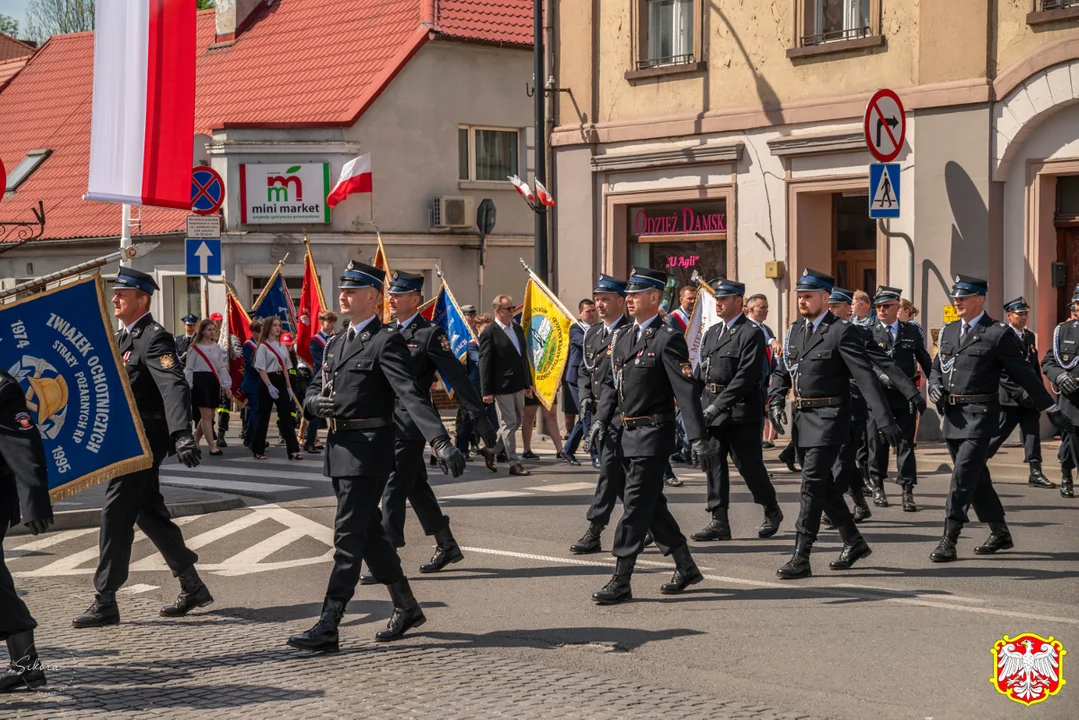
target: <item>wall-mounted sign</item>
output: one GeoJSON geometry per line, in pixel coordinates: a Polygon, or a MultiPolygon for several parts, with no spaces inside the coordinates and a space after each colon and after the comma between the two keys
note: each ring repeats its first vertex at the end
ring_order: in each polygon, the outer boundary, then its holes
{"type": "Polygon", "coordinates": [[[628,221],[629,235],[636,238],[652,236],[678,236],[712,234],[726,234],[727,227],[726,200],[675,203],[637,206],[630,206],[628,221]]]}
{"type": "Polygon", "coordinates": [[[243,164],[239,165],[241,224],[274,224],[329,223],[331,219],[330,210],[325,201],[330,189],[330,171],[328,163],[311,164],[243,164]]]}

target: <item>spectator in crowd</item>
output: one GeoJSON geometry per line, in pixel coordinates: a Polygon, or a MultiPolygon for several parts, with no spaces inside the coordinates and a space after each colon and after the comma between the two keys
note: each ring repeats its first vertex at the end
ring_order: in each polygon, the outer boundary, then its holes
{"type": "Polygon", "coordinates": [[[535,429],[535,420],[541,409],[545,427],[555,446],[557,457],[563,457],[563,441],[556,414],[553,408],[549,409],[542,406],[541,402],[533,389],[531,396],[526,398],[524,416],[522,428],[522,438],[524,451],[520,457],[527,459],[539,459],[538,455],[532,451],[531,442],[535,429]]]}
{"type": "Polygon", "coordinates": [[[184,334],[175,336],[175,341],[177,349],[177,355],[181,363],[186,363],[186,354],[189,348],[195,341],[197,327],[199,320],[197,316],[193,314],[188,314],[181,319],[184,325],[184,334]]]}
{"type": "Polygon", "coordinates": [[[524,468],[517,453],[515,435],[524,422],[524,398],[532,396],[530,368],[525,353],[525,338],[522,328],[513,321],[514,307],[512,300],[508,295],[498,295],[493,302],[495,321],[482,332],[479,339],[480,360],[480,380],[483,403],[496,405],[499,422],[497,452],[504,453],[510,464],[510,475],[531,475],[524,468]]]}
{"type": "Polygon", "coordinates": [[[581,299],[578,306],[580,322],[573,324],[570,328],[570,348],[562,385],[562,402],[567,432],[563,452],[558,455],[570,465],[580,465],[575,456],[576,448],[587,430],[585,426],[588,422],[583,414],[577,419],[579,411],[579,392],[578,385],[581,364],[584,358],[584,334],[598,319],[595,303],[591,298],[581,299]]]}
{"type": "Polygon", "coordinates": [[[683,333],[685,332],[688,327],[694,307],[697,291],[697,287],[688,285],[681,288],[679,296],[679,307],[667,314],[664,320],[667,324],[683,333]]]}
{"type": "Polygon", "coordinates": [[[246,395],[247,403],[245,410],[246,415],[242,415],[242,425],[243,443],[245,447],[250,447],[258,417],[258,402],[260,379],[255,366],[255,358],[263,323],[261,319],[256,317],[251,319],[249,326],[250,333],[241,350],[244,368],[240,391],[246,395]]]}
{"type": "Polygon", "coordinates": [[[288,458],[302,461],[292,416],[292,411],[295,400],[288,379],[288,371],[291,367],[287,349],[281,341],[282,327],[280,318],[273,316],[265,318],[255,358],[255,366],[260,379],[258,423],[250,446],[255,459],[266,459],[267,435],[271,415],[276,407],[280,430],[286,442],[288,458]]]}
{"type": "Polygon", "coordinates": [[[856,290],[854,294],[854,301],[852,304],[852,315],[850,321],[856,325],[867,326],[874,325],[877,321],[876,315],[873,311],[872,301],[866,290],[856,290]]]}
{"type": "MultiPolygon", "coordinates": [[[[314,376],[321,372],[325,349],[334,333],[334,327],[338,319],[336,314],[331,311],[322,311],[319,315],[320,331],[311,340],[309,349],[313,364],[310,375],[314,376]]],[[[305,412],[304,416],[308,423],[304,437],[304,451],[308,453],[321,453],[321,446],[318,437],[318,430],[324,425],[324,419],[312,416],[308,416],[305,412]]]]}
{"type": "MultiPolygon", "coordinates": [[[[747,299],[745,307],[746,318],[759,327],[764,334],[766,342],[766,356],[767,364],[764,369],[766,391],[772,373],[782,353],[781,343],[772,330],[766,323],[769,311],[769,304],[766,296],[762,294],[754,294],[747,299]]],[[[766,449],[774,448],[776,433],[774,428],[770,422],[765,421],[762,439],[762,446],[766,449]]]]}
{"type": "MultiPolygon", "coordinates": [[[[479,450],[480,440],[474,433],[474,422],[465,408],[459,402],[456,423],[456,447],[470,460],[473,449],[479,450]]],[[[480,378],[480,354],[478,339],[469,341],[466,348],[465,364],[470,379],[478,393],[482,394],[480,378]]],[[[461,307],[462,312],[474,335],[477,339],[482,332],[493,321],[489,313],[477,314],[476,308],[469,304],[461,307]]],[[[492,427],[498,428],[497,414],[494,405],[485,403],[485,409],[492,427]]]]}
{"type": "Polygon", "coordinates": [[[208,319],[199,323],[194,339],[188,350],[189,355],[185,367],[185,376],[192,389],[191,394],[192,404],[199,415],[194,437],[197,448],[201,436],[205,436],[209,447],[209,454],[215,456],[223,454],[215,442],[213,426],[214,412],[219,405],[222,390],[227,392],[231,387],[231,378],[223,356],[223,351],[214,340],[215,328],[213,322],[208,319]]]}

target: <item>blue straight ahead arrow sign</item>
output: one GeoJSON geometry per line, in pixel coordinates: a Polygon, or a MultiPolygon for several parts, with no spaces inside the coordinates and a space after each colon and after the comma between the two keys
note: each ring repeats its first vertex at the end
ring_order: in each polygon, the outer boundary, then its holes
{"type": "Polygon", "coordinates": [[[203,275],[220,275],[222,266],[221,255],[221,239],[212,239],[188,238],[186,242],[186,274],[190,276],[203,275]]]}
{"type": "Polygon", "coordinates": [[[900,189],[901,167],[899,163],[889,163],[885,164],[870,164],[869,169],[869,218],[874,219],[888,219],[900,217],[900,189]]]}

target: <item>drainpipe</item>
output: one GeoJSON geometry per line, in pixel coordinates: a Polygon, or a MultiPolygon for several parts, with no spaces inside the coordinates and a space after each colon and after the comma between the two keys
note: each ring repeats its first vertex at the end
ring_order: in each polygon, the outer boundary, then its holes
{"type": "MultiPolygon", "coordinates": [[[[910,256],[908,267],[908,289],[909,297],[913,298],[915,290],[914,286],[915,282],[915,259],[914,244],[912,238],[905,233],[890,231],[888,224],[883,220],[878,220],[878,230],[890,240],[893,238],[899,238],[905,241],[909,250],[910,256]]],[[[887,249],[890,255],[891,248],[889,241],[887,249]]]]}

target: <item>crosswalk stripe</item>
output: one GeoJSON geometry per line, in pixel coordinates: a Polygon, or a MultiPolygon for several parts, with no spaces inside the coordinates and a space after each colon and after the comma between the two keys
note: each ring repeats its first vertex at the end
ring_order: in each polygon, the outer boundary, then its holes
{"type": "Polygon", "coordinates": [[[34,552],[37,552],[85,535],[94,534],[100,532],[98,527],[62,531],[48,534],[42,538],[36,539],[4,552],[4,558],[15,558],[24,556],[34,552]]]}
{"type": "Polygon", "coordinates": [[[517,491],[488,491],[483,492],[468,494],[447,496],[440,499],[445,500],[480,500],[508,498],[529,496],[533,493],[517,491]]]}
{"type": "MultiPolygon", "coordinates": [[[[268,458],[264,460],[260,460],[253,457],[239,457],[235,458],[226,458],[227,462],[264,465],[270,464],[275,465],[285,465],[297,467],[297,461],[286,458],[268,458]]],[[[321,456],[316,456],[308,455],[312,460],[317,462],[319,472],[321,472],[322,466],[321,456]]],[[[217,466],[202,466],[208,468],[217,466]]]]}
{"type": "Polygon", "coordinates": [[[118,591],[117,594],[124,595],[135,595],[151,591],[156,589],[160,586],[139,583],[127,586],[118,591]]]}
{"type": "Polygon", "coordinates": [[[595,490],[595,483],[581,482],[576,483],[569,483],[550,485],[538,486],[527,488],[529,490],[554,493],[569,492],[581,490],[595,490]]]}
{"type": "Polygon", "coordinates": [[[287,528],[249,547],[225,561],[218,567],[227,566],[240,566],[253,565],[261,562],[274,553],[286,547],[293,542],[307,536],[303,530],[295,528],[287,528]]]}
{"type": "Polygon", "coordinates": [[[285,485],[231,480],[214,478],[198,477],[191,477],[180,475],[168,475],[162,477],[167,485],[209,490],[220,490],[241,492],[246,491],[267,493],[309,489],[303,486],[285,485]]]}
{"type": "MultiPolygon", "coordinates": [[[[187,547],[192,550],[197,550],[213,542],[224,538],[258,523],[267,516],[251,513],[235,519],[218,527],[185,540],[187,547]]],[[[164,569],[166,564],[162,555],[158,551],[130,565],[130,571],[151,571],[164,569]]]]}
{"type": "MultiPolygon", "coordinates": [[[[203,474],[217,474],[239,476],[250,478],[261,474],[248,468],[233,467],[214,465],[206,466],[204,465],[195,470],[189,471],[169,469],[168,471],[162,471],[162,475],[171,478],[197,477],[203,474]]],[[[272,477],[277,479],[304,480],[314,482],[330,482],[330,479],[322,475],[322,468],[321,464],[316,467],[311,465],[311,473],[306,472],[272,471],[272,477]]]]}

